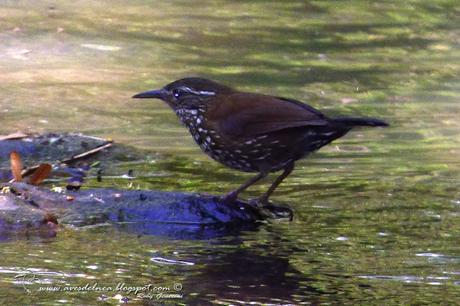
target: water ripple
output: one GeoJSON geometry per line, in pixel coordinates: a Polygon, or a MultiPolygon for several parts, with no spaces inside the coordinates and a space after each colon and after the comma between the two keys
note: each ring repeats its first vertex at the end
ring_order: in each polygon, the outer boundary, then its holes
{"type": "Polygon", "coordinates": [[[196,264],[192,262],[183,261],[168,259],[160,257],[155,257],[151,258],[151,262],[152,261],[159,264],[170,265],[186,265],[191,266],[196,264]]]}

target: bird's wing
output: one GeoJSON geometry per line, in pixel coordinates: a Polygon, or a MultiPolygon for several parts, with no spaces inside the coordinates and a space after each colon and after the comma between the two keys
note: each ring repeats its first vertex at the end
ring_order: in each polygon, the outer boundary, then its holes
{"type": "Polygon", "coordinates": [[[214,128],[227,137],[238,138],[245,136],[251,137],[277,131],[288,128],[304,126],[324,126],[328,124],[328,120],[322,113],[310,106],[295,100],[275,97],[258,94],[240,93],[236,93],[222,97],[216,104],[212,105],[212,109],[209,113],[211,117],[209,119],[214,128]]]}

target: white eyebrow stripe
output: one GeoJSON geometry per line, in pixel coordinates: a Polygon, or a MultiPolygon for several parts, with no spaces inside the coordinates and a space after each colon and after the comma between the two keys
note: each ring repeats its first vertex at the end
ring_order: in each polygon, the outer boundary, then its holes
{"type": "Polygon", "coordinates": [[[210,96],[215,95],[215,92],[209,91],[196,91],[188,87],[184,87],[186,86],[182,87],[183,90],[189,92],[193,94],[202,95],[206,95],[210,96]]]}
{"type": "Polygon", "coordinates": [[[199,91],[199,94],[204,95],[215,95],[215,92],[207,91],[199,91]]]}

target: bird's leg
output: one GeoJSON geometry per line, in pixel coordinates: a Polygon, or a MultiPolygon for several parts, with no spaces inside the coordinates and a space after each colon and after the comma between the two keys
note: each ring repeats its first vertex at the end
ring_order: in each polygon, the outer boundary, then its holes
{"type": "Polygon", "coordinates": [[[294,162],[291,162],[285,167],[283,172],[278,176],[266,192],[256,200],[257,203],[264,204],[269,204],[268,200],[270,196],[283,180],[293,171],[294,167],[294,162]]]}
{"type": "Polygon", "coordinates": [[[244,183],[239,187],[236,189],[226,194],[225,196],[221,197],[221,201],[228,203],[230,203],[236,201],[239,194],[240,193],[245,190],[250,186],[266,176],[267,176],[267,172],[260,172],[259,174],[253,177],[244,183]]]}

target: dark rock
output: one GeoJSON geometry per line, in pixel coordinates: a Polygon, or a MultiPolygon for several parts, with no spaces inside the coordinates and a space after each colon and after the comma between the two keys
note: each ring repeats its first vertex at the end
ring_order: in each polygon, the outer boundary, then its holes
{"type": "Polygon", "coordinates": [[[257,228],[258,221],[271,217],[275,217],[274,212],[281,216],[278,212],[256,208],[244,202],[239,201],[231,204],[221,203],[217,197],[175,192],[145,191],[125,191],[110,189],[97,189],[60,193],[22,183],[13,183],[8,185],[11,193],[1,195],[3,199],[0,203],[0,231],[15,230],[10,224],[14,224],[18,227],[25,226],[29,228],[40,227],[49,220],[50,215],[54,216],[59,224],[78,226],[84,226],[108,223],[115,224],[118,228],[141,234],[167,236],[179,239],[200,239],[229,234],[244,230],[257,228]],[[15,223],[19,216],[20,223],[15,223]]]}
{"type": "Polygon", "coordinates": [[[17,236],[23,237],[30,235],[38,235],[48,237],[56,235],[56,230],[50,227],[47,221],[47,212],[31,205],[25,201],[17,198],[17,197],[11,194],[0,194],[0,241],[7,240],[12,237],[17,236]]]}

